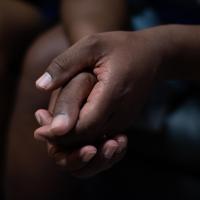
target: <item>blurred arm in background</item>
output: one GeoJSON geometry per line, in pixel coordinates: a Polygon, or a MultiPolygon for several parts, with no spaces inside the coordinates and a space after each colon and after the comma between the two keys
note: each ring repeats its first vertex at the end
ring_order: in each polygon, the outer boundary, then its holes
{"type": "Polygon", "coordinates": [[[127,23],[128,19],[127,3],[125,0],[62,0],[62,7],[61,12],[63,23],[64,28],[69,38],[71,43],[73,43],[85,36],[99,32],[111,31],[124,29],[127,23]]]}

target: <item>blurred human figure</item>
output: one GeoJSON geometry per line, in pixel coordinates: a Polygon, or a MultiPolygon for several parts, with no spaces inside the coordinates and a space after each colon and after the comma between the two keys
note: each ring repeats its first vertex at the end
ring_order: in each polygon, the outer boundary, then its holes
{"type": "Polygon", "coordinates": [[[3,179],[4,175],[5,153],[4,149],[6,146],[6,135],[5,133],[8,127],[9,122],[14,102],[14,96],[16,87],[16,83],[18,79],[18,75],[20,70],[19,67],[24,53],[29,43],[36,35],[41,28],[42,22],[42,17],[39,12],[31,6],[27,4],[22,3],[18,1],[5,1],[1,0],[0,3],[0,66],[0,88],[1,92],[0,109],[0,127],[1,131],[0,142],[0,154],[1,158],[0,165],[1,187],[0,192],[3,193],[2,184],[3,179]]]}

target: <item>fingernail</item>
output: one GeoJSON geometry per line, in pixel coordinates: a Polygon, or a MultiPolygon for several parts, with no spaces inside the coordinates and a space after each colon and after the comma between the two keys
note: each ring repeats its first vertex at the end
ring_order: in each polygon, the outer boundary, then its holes
{"type": "Polygon", "coordinates": [[[119,144],[119,146],[117,150],[117,153],[122,153],[120,152],[124,151],[127,146],[127,140],[125,138],[121,137],[122,138],[118,138],[118,140],[117,140],[119,144]]]}
{"type": "Polygon", "coordinates": [[[116,151],[117,150],[117,146],[111,146],[113,147],[109,147],[105,148],[104,155],[105,158],[107,159],[111,159],[116,151]]]}
{"type": "Polygon", "coordinates": [[[35,113],[35,115],[36,119],[40,126],[41,124],[42,126],[42,121],[41,117],[39,113],[35,113]]]}
{"type": "Polygon", "coordinates": [[[82,156],[81,154],[82,160],[82,161],[87,163],[88,162],[92,160],[92,157],[93,159],[96,154],[98,152],[94,150],[95,151],[88,152],[84,152],[82,156]]]}
{"type": "Polygon", "coordinates": [[[40,88],[47,89],[48,89],[52,82],[52,78],[50,74],[46,72],[36,81],[36,86],[40,88]]]}
{"type": "Polygon", "coordinates": [[[52,129],[58,129],[56,128],[60,129],[65,130],[63,131],[67,132],[67,130],[69,122],[69,118],[67,114],[62,114],[58,115],[54,118],[52,123],[51,125],[52,129]]]}

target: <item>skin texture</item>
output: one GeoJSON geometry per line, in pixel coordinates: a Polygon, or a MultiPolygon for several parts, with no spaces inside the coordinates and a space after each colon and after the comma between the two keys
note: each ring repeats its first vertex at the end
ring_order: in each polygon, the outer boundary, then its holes
{"type": "MultiPolygon", "coordinates": [[[[47,107],[46,100],[48,96],[35,91],[33,87],[33,82],[39,75],[42,71],[44,67],[50,63],[50,61],[68,47],[68,42],[71,43],[78,40],[86,34],[96,32],[96,28],[91,30],[90,32],[85,32],[80,28],[70,31],[73,40],[67,41],[66,36],[61,28],[57,28],[40,37],[31,47],[26,56],[23,66],[22,77],[19,83],[17,94],[15,109],[12,118],[10,127],[8,133],[8,139],[6,168],[6,172],[5,176],[6,180],[6,196],[10,199],[17,199],[22,198],[32,199],[40,198],[45,199],[55,198],[47,191],[51,191],[54,186],[54,191],[62,191],[62,185],[57,183],[61,183],[64,178],[68,180],[70,179],[56,171],[44,154],[44,146],[38,144],[33,142],[31,135],[27,134],[32,132],[37,127],[31,115],[38,107],[47,107]],[[45,169],[45,174],[44,171],[44,166],[48,166],[48,170],[45,169]],[[44,182],[38,180],[37,177],[40,177],[40,180],[44,180],[44,182]],[[24,124],[28,124],[25,129],[24,124]],[[54,184],[58,185],[55,189],[54,184]],[[44,184],[46,188],[42,188],[44,184]],[[76,33],[75,37],[72,36],[76,33]],[[32,98],[33,94],[35,98],[32,98]]],[[[22,4],[22,7],[25,8],[25,13],[17,14],[13,17],[12,21],[19,19],[25,26],[29,28],[29,18],[37,13],[33,7],[22,4]],[[33,9],[33,14],[29,14],[32,12],[28,9],[33,9]],[[25,19],[24,16],[28,16],[25,19]]],[[[13,9],[18,8],[21,3],[13,1],[15,6],[11,6],[8,1],[4,1],[12,11],[5,12],[7,19],[10,13],[14,13],[13,9]]],[[[15,26],[10,26],[5,35],[12,32],[13,34],[13,27],[22,30],[22,26],[17,26],[16,22],[15,26]]],[[[92,28],[96,22],[89,23],[85,19],[82,24],[78,23],[79,27],[84,27],[87,23],[92,28]]],[[[66,29],[67,23],[68,17],[63,17],[63,22],[65,30],[65,34],[69,32],[66,29]]],[[[76,5],[71,5],[72,10],[71,14],[75,16],[77,12],[76,5]]],[[[92,2],[85,1],[82,6],[87,7],[92,2]]],[[[21,35],[24,40],[24,34],[16,35],[17,40],[18,42],[21,35]]],[[[68,6],[64,0],[63,9],[64,11],[68,6]]],[[[103,8],[98,14],[100,18],[102,11],[104,16],[104,9],[103,8]]],[[[102,2],[105,9],[106,1],[102,2]]],[[[39,21],[43,21],[42,20],[39,16],[39,21]]],[[[98,31],[104,31],[99,28],[98,31]]],[[[114,146],[116,145],[116,141],[114,141],[114,146]]],[[[100,170],[98,166],[97,168],[98,172],[100,170]]],[[[73,164],[74,160],[75,159],[71,159],[73,164]]],[[[93,173],[95,173],[95,169],[93,169],[93,173]]],[[[70,191],[66,191],[67,195],[70,191]]],[[[15,45],[21,47],[21,42],[20,45],[15,45]]],[[[70,26],[68,30],[71,30],[70,26]]],[[[103,167],[109,167],[107,165],[103,167]]],[[[116,25],[117,21],[114,22],[116,25]]],[[[109,24],[106,25],[108,28],[109,24]]]]}
{"type": "MultiPolygon", "coordinates": [[[[107,76],[118,77],[123,74],[124,68],[120,71],[121,63],[118,59],[120,54],[127,55],[127,51],[130,51],[130,47],[122,43],[126,41],[130,46],[129,33],[125,36],[120,31],[117,36],[113,34],[102,34],[102,39],[104,46],[110,40],[112,45],[118,42],[115,49],[109,49],[110,46],[105,50],[114,54],[110,63],[106,63],[107,58],[100,60],[94,72],[97,78],[97,82],[86,103],[81,109],[78,120],[73,116],[77,115],[77,109],[66,101],[65,105],[61,105],[57,99],[57,108],[58,108],[54,114],[54,120],[50,125],[44,126],[36,131],[35,135],[37,139],[39,134],[39,136],[44,136],[51,140],[55,140],[58,144],[67,148],[81,146],[85,144],[92,144],[103,137],[102,133],[111,135],[109,137],[113,137],[112,135],[116,135],[117,131],[119,132],[129,125],[121,123],[126,122],[130,123],[130,116],[133,116],[136,112],[136,107],[131,109],[130,102],[132,102],[131,106],[135,104],[141,103],[141,96],[134,95],[135,98],[128,96],[123,105],[129,105],[127,108],[121,107],[121,97],[125,97],[126,93],[123,90],[124,96],[120,94],[120,97],[113,102],[113,98],[109,100],[112,104],[112,108],[108,102],[107,94],[111,94],[115,99],[115,94],[120,91],[119,86],[113,78],[112,84],[108,85],[107,80],[110,78],[107,76]],[[113,113],[111,109],[116,110],[117,107],[121,117],[117,120],[110,121],[108,112],[113,113]],[[106,69],[106,67],[114,67],[113,69],[118,68],[120,70],[118,75],[113,73],[112,69],[106,69]],[[62,114],[61,120],[59,123],[58,120],[61,112],[62,114]],[[100,102],[106,103],[102,105],[94,104],[100,102]],[[101,112],[101,118],[97,118],[99,114],[101,112]],[[102,90],[106,90],[101,95],[102,90]],[[120,62],[120,66],[116,64],[120,62]],[[71,130],[75,125],[75,129],[71,130]],[[121,49],[117,48],[119,45],[121,49]],[[128,109],[129,114],[126,113],[128,109]],[[101,122],[103,118],[105,121],[101,122]],[[109,128],[112,126],[113,129],[109,128]],[[105,60],[105,63],[102,61],[105,60]]],[[[86,38],[81,42],[87,42],[87,45],[94,45],[92,51],[98,51],[100,48],[96,42],[96,38],[86,38]]],[[[136,77],[140,80],[147,80],[147,76],[136,77]]],[[[144,86],[140,85],[140,90],[144,87],[150,86],[149,81],[146,85],[144,81],[144,86]]],[[[130,63],[122,63],[122,66],[131,65],[132,63],[132,59],[130,63]]],[[[129,85],[130,90],[136,89],[134,85],[129,85]]],[[[71,58],[73,53],[74,52],[70,52],[70,55],[65,55],[66,57],[71,58]]],[[[87,176],[95,174],[88,172],[87,176]]],[[[142,94],[143,99],[147,94],[142,94]]],[[[130,71],[125,73],[130,75],[130,71]]],[[[59,68],[52,67],[54,70],[59,68]]],[[[151,73],[155,73],[153,69],[151,73]]],[[[120,84],[125,84],[122,81],[120,84]]],[[[74,63],[73,69],[76,64],[74,63]]],[[[86,55],[80,55],[84,57],[86,55]]],[[[128,55],[128,58],[132,55],[128,55]]],[[[110,57],[109,53],[107,56],[110,57]]]]}
{"type": "Polygon", "coordinates": [[[60,111],[54,113],[54,118],[50,125],[43,126],[35,131],[35,137],[44,137],[54,141],[62,147],[69,148],[94,143],[100,140],[104,134],[114,134],[118,131],[123,131],[130,126],[133,120],[137,115],[145,101],[153,83],[157,79],[169,79],[173,77],[180,78],[196,79],[199,75],[199,33],[199,26],[177,26],[173,25],[154,28],[136,32],[115,32],[99,34],[84,38],[54,60],[49,66],[45,74],[36,83],[37,87],[44,90],[53,90],[68,82],[78,73],[85,70],[90,71],[96,76],[97,81],[86,102],[80,110],[79,117],[76,121],[70,111],[66,109],[69,105],[66,101],[65,107],[57,100],[57,105],[60,111]],[[188,69],[188,64],[193,62],[193,68],[188,69]],[[194,35],[190,38],[192,31],[196,31],[194,35]]]}

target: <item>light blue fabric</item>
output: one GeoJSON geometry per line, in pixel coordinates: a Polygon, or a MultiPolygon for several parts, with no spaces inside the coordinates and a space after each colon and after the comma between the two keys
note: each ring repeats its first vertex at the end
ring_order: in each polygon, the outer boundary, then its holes
{"type": "Polygon", "coordinates": [[[158,17],[154,11],[153,8],[149,7],[145,9],[140,13],[138,14],[133,16],[131,21],[133,29],[138,30],[154,26],[160,24],[160,21],[158,17]]]}

